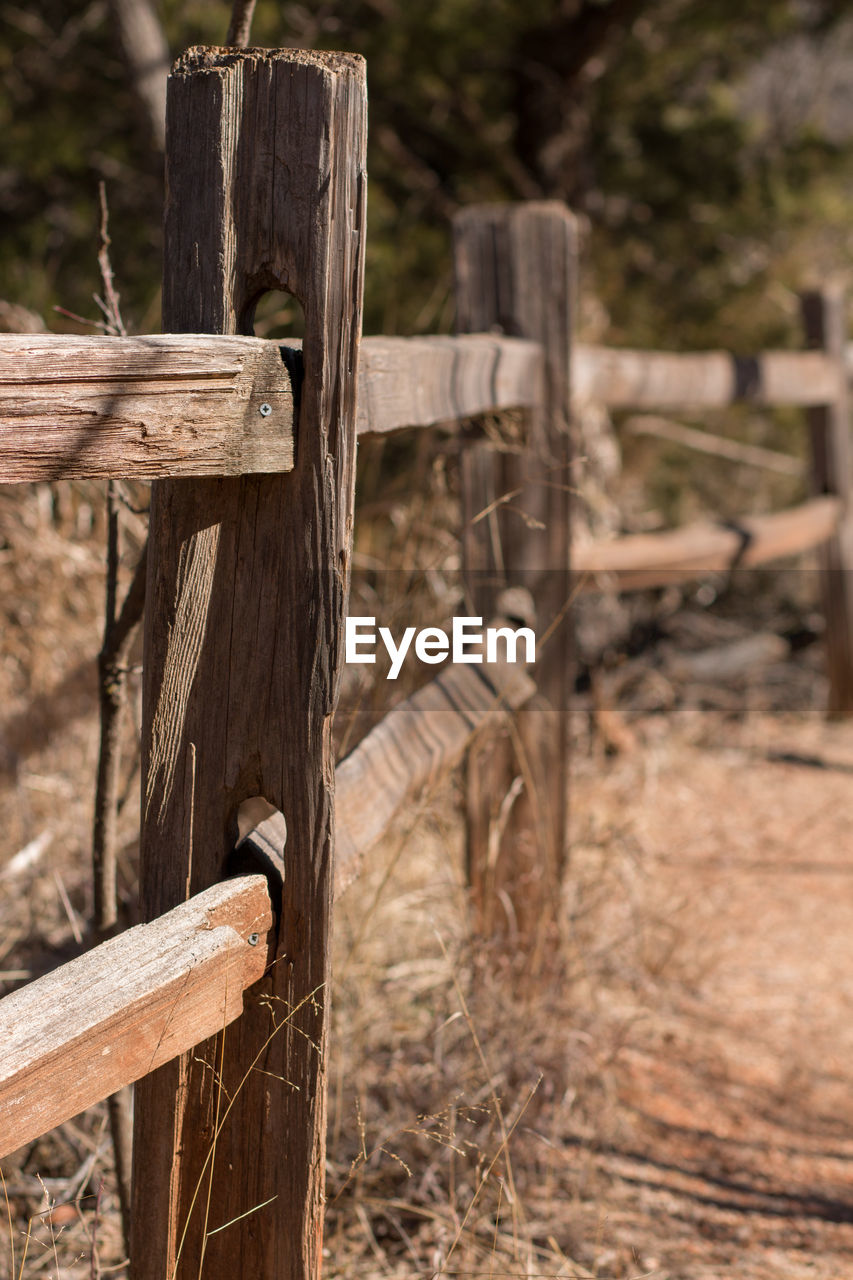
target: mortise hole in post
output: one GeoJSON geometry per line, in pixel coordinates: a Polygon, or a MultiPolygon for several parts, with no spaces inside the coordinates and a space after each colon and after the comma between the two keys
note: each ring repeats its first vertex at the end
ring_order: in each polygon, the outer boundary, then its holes
{"type": "Polygon", "coordinates": [[[284,291],[271,289],[258,292],[244,310],[241,319],[240,332],[266,339],[301,339],[304,334],[304,310],[296,297],[284,291]]]}
{"type": "Polygon", "coordinates": [[[285,877],[285,850],[287,839],[287,826],[285,816],[261,795],[246,799],[241,803],[235,816],[236,832],[235,842],[222,867],[223,878],[248,874],[264,874],[268,880],[273,911],[277,922],[280,916],[282,895],[285,877]]]}

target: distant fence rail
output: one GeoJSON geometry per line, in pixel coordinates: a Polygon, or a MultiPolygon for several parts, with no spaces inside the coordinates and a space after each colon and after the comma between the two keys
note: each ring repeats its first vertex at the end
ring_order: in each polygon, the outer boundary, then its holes
{"type": "Polygon", "coordinates": [[[808,551],[828,541],[838,533],[842,510],[840,498],[825,496],[784,511],[762,516],[741,517],[737,524],[705,521],[658,533],[633,535],[576,549],[573,556],[574,571],[580,576],[580,588],[586,591],[607,589],[623,591],[670,585],[710,573],[753,567],[808,551]]]}
{"type": "Polygon", "coordinates": [[[819,351],[771,351],[752,357],[741,357],[721,351],[694,353],[669,353],[579,345],[574,349],[573,393],[577,399],[593,399],[613,408],[719,408],[742,402],[765,405],[805,407],[825,404],[837,398],[848,375],[842,363],[819,351]]]}

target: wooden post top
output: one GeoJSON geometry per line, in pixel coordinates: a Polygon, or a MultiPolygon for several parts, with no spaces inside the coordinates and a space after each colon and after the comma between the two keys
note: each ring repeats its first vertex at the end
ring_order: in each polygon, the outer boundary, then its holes
{"type": "Polygon", "coordinates": [[[178,59],[170,76],[167,106],[167,186],[163,312],[174,330],[251,334],[255,304],[264,293],[274,289],[292,294],[306,311],[305,352],[309,358],[326,319],[316,284],[345,268],[341,248],[328,233],[334,219],[346,216],[361,222],[366,174],[358,163],[358,190],[341,189],[332,174],[336,142],[328,127],[333,117],[363,135],[354,153],[363,154],[366,145],[365,62],[359,55],[338,52],[193,47],[178,59]],[[202,146],[196,136],[201,121],[209,133],[202,146]],[[348,209],[334,209],[342,195],[348,209]]]}

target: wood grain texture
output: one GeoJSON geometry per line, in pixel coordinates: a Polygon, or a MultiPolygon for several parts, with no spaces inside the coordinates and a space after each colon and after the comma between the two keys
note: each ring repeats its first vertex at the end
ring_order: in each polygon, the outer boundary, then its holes
{"type": "MultiPolygon", "coordinates": [[[[301,345],[243,337],[168,334],[148,337],[113,338],[54,335],[0,335],[0,484],[84,477],[130,477],[146,479],[284,472],[293,468],[293,393],[289,369],[301,369],[301,345]]],[[[358,434],[373,435],[533,403],[538,390],[541,352],[536,344],[487,334],[458,338],[365,338],[359,378],[358,434]]]]}
{"type": "Polygon", "coordinates": [[[740,530],[704,521],[661,533],[633,535],[572,550],[573,568],[582,591],[610,590],[623,591],[668,585],[713,572],[725,571],[734,566],[747,568],[801,553],[822,545],[836,536],[842,514],[842,504],[838,498],[828,496],[811,500],[795,508],[765,516],[744,516],[739,523],[740,530]]]}
{"type": "Polygon", "coordinates": [[[392,709],[336,768],[337,873],[336,893],[342,892],[358,877],[365,856],[376,842],[386,834],[403,809],[460,760],[473,736],[490,722],[523,705],[535,693],[535,684],[522,665],[501,664],[477,666],[452,666],[441,672],[435,679],[392,709]]]}
{"type": "Polygon", "coordinates": [[[173,331],[232,333],[249,329],[256,300],[268,288],[291,292],[305,314],[304,363],[294,469],[289,475],[158,482],[153,486],[145,646],[141,890],[144,914],[150,919],[214,880],[236,832],[236,810],[249,795],[264,795],[287,819],[289,855],[277,963],[226,1038],[223,1076],[233,1107],[218,1140],[215,1167],[203,1168],[216,1118],[215,1074],[197,1060],[219,1061],[213,1042],[148,1077],[137,1089],[134,1280],[205,1276],[207,1280],[233,1280],[237,1273],[272,1280],[315,1280],[320,1270],[325,1153],[327,1004],[332,883],[333,760],[331,730],[342,653],[354,489],[355,404],[362,293],[365,180],[366,96],[363,60],[348,55],[299,51],[195,49],[178,61],[169,85],[163,328],[173,331]],[[204,1208],[211,1176],[209,1230],[245,1215],[226,1230],[207,1236],[204,1208]]]}
{"type": "Polygon", "coordinates": [[[231,475],[261,471],[286,471],[293,466],[293,398],[290,378],[276,344],[252,338],[211,339],[200,336],[163,335],[139,338],[73,337],[62,335],[1,335],[0,340],[0,482],[119,476],[150,479],[168,476],[231,475]],[[270,414],[261,414],[262,403],[270,406],[270,414]]]}
{"type": "Polygon", "coordinates": [[[845,366],[847,342],[847,313],[845,292],[838,286],[801,295],[801,308],[806,338],[809,344],[822,349],[824,359],[831,362],[838,372],[836,392],[822,407],[811,407],[807,412],[812,461],[812,488],[814,493],[835,495],[840,501],[841,511],[836,533],[822,548],[820,570],[820,590],[826,625],[827,674],[829,679],[828,714],[833,720],[853,716],[853,504],[851,490],[850,406],[845,366]]]}
{"type": "Polygon", "coordinates": [[[256,874],[216,885],[149,924],[133,928],[4,998],[0,1005],[0,1158],[221,1030],[243,1012],[243,991],[263,975],[267,961],[266,935],[273,921],[266,879],[256,874]],[[246,940],[256,934],[254,946],[246,940]]]}
{"type": "Polygon", "coordinates": [[[367,337],[363,341],[359,381],[358,434],[382,434],[405,427],[427,425],[507,408],[533,405],[540,392],[542,353],[537,343],[483,333],[469,336],[404,338],[367,337]]]}
{"type": "Polygon", "coordinates": [[[837,360],[817,351],[791,352],[766,352],[754,357],[739,358],[725,352],[671,353],[611,348],[578,344],[574,352],[573,395],[577,401],[596,400],[612,408],[644,408],[671,409],[723,407],[742,401],[763,405],[802,406],[824,404],[835,400],[844,376],[837,360]]]}
{"type": "Polygon", "coordinates": [[[568,720],[573,679],[570,629],[569,517],[571,485],[570,374],[576,263],[575,222],[564,206],[554,202],[473,207],[462,211],[454,221],[457,327],[464,332],[498,331],[542,344],[544,356],[540,405],[529,415],[523,453],[493,455],[490,471],[487,457],[463,454],[463,554],[467,588],[477,614],[490,617],[496,610],[491,597],[504,584],[529,588],[535,601],[539,636],[552,632],[537,657],[537,697],[518,715],[512,741],[481,735],[468,759],[467,838],[469,874],[478,925],[485,937],[513,931],[524,940],[515,953],[534,969],[548,951],[567,848],[568,720]],[[521,787],[506,822],[500,809],[513,788],[521,787]],[[489,518],[477,518],[505,496],[489,518]],[[496,831],[502,831],[496,860],[494,850],[496,831]]]}

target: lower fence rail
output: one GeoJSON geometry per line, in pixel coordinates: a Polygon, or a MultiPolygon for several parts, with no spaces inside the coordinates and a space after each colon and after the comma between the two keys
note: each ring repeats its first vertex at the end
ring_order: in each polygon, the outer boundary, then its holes
{"type": "Polygon", "coordinates": [[[572,550],[572,563],[582,591],[593,591],[611,588],[619,592],[668,585],[709,573],[756,566],[813,549],[824,544],[836,534],[842,514],[842,503],[838,497],[828,495],[813,499],[794,508],[768,515],[743,517],[739,522],[716,523],[704,521],[661,533],[633,535],[572,550]]]}
{"type": "Polygon", "coordinates": [[[262,976],[268,964],[267,938],[274,924],[268,882],[264,875],[247,875],[212,886],[151,923],[136,926],[0,1000],[0,1158],[13,1151],[221,1030],[243,1012],[243,992],[262,976]]]}

